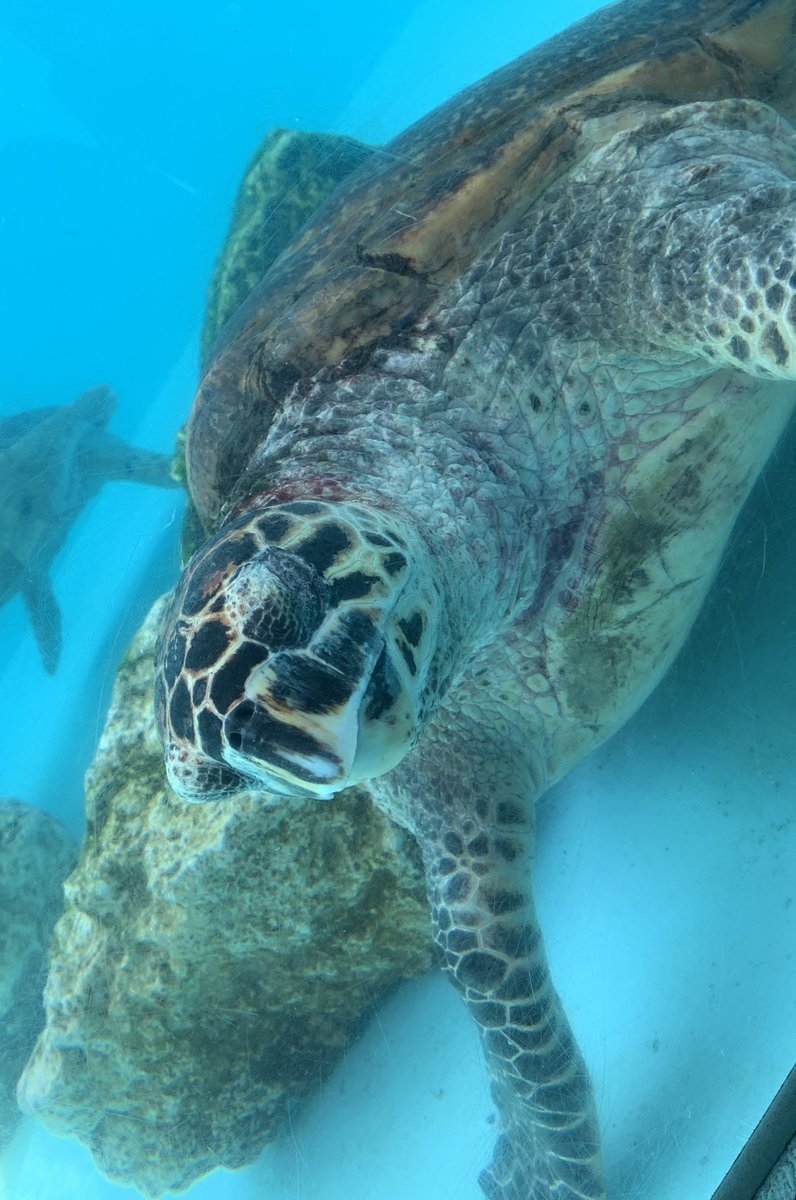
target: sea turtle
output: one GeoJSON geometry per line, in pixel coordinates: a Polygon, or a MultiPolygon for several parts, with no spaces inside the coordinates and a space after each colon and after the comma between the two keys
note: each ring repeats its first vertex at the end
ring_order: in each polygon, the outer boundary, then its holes
{"type": "Polygon", "coordinates": [[[170,473],[171,456],[134,448],[106,430],[115,407],[115,396],[104,384],[87,391],[70,404],[29,410],[0,420],[0,607],[17,592],[21,593],[38,644],[44,669],[51,674],[57,669],[61,645],[61,617],[47,571],[79,514],[105,483],[112,480],[137,482],[162,486],[177,486],[170,473]]]}
{"type": "Polygon", "coordinates": [[[796,0],[625,0],[596,13],[450,101],[400,136],[341,185],[274,264],[222,333],[195,399],[186,443],[192,497],[210,537],[187,565],[164,622],[157,659],[156,706],[171,785],[188,801],[212,800],[242,789],[325,799],[350,783],[367,780],[375,801],[418,837],[426,868],[434,932],[446,969],[481,1031],[503,1129],[481,1187],[496,1200],[567,1200],[604,1195],[597,1126],[587,1072],[550,978],[529,888],[534,798],[630,716],[672,663],[706,595],[739,508],[791,415],[796,369],[796,49],[796,0]]]}

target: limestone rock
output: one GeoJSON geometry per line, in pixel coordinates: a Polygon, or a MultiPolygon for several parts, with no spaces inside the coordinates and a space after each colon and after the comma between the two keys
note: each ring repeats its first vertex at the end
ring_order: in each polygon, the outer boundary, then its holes
{"type": "Polygon", "coordinates": [[[796,1193],[796,1136],[791,1141],[762,1186],[755,1194],[754,1200],[792,1200],[796,1193]]]}
{"type": "Polygon", "coordinates": [[[271,807],[251,795],[204,806],[186,805],[168,791],[152,714],[152,659],[162,601],[152,610],[120,670],[104,735],[87,780],[88,831],[79,864],[65,886],[67,906],[54,934],[45,1000],[46,1025],[19,1085],[20,1104],[58,1134],[74,1134],[89,1146],[103,1172],[152,1196],[183,1187],[220,1164],[235,1168],[253,1160],[276,1131],[289,1103],[318,1089],[381,996],[402,977],[420,974],[431,964],[431,943],[421,865],[413,841],[378,812],[362,790],[350,790],[329,803],[295,800],[271,807]]]}
{"type": "Polygon", "coordinates": [[[44,1020],[41,995],[46,973],[46,950],[53,926],[63,907],[62,881],[75,865],[77,854],[75,839],[57,820],[45,812],[14,800],[2,798],[0,802],[0,985],[0,1149],[9,1140],[18,1118],[15,1090],[17,1079],[31,1051],[44,1020]]]}

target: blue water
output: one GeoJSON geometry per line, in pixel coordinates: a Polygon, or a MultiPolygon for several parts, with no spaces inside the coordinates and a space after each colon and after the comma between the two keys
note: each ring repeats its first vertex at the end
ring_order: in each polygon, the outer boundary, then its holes
{"type": "MultiPolygon", "coordinates": [[[[571,0],[543,19],[526,0],[422,0],[390,7],[340,0],[335,4],[182,3],[144,0],[124,10],[88,1],[5,0],[0,16],[0,415],[71,400],[88,387],[107,381],[121,397],[112,429],[137,444],[168,451],[188,411],[195,382],[204,291],[239,177],[261,135],[272,126],[330,130],[383,141],[441,100],[595,7],[571,0]]],[[[609,1175],[616,1200],[706,1200],[793,1061],[794,927],[790,866],[794,853],[793,496],[783,469],[749,525],[736,573],[727,575],[689,655],[626,731],[581,767],[542,807],[536,890],[554,973],[593,1071],[604,1128],[609,1175]]],[[[488,1159],[495,1126],[475,1036],[451,990],[437,977],[407,987],[391,1000],[332,1081],[255,1166],[232,1175],[221,1170],[191,1189],[197,1199],[404,1200],[477,1200],[476,1172],[488,1159]]],[[[64,651],[58,676],[46,677],[18,598],[0,611],[0,688],[5,704],[0,736],[0,792],[45,808],[81,834],[83,777],[101,728],[116,664],[150,604],[176,578],[179,494],[118,484],[108,486],[77,524],[52,573],[64,620],[64,651]]],[[[133,1194],[100,1178],[85,1150],[25,1121],[0,1171],[0,1200],[103,1200],[133,1194]]]]}

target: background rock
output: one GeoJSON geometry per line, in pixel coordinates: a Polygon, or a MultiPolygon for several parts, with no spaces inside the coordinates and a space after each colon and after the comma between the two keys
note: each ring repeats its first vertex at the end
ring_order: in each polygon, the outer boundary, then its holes
{"type": "MultiPolygon", "coordinates": [[[[223,327],[253,291],[275,259],[288,246],[304,224],[346,176],[368,159],[375,149],[343,135],[276,129],[266,135],[248,164],[238,188],[226,238],[216,260],[207,293],[200,348],[200,375],[204,374],[223,327]]],[[[182,531],[182,560],[186,562],[210,532],[203,527],[189,495],[182,531]]],[[[185,457],[185,431],[178,434],[177,451],[173,466],[174,478],[187,485],[185,457]]]]}
{"type": "Polygon", "coordinates": [[[44,1020],[41,995],[46,973],[46,950],[53,926],[63,907],[62,881],[76,863],[77,849],[74,838],[58,821],[45,812],[14,800],[2,798],[0,802],[0,987],[0,1150],[10,1138],[19,1116],[15,1096],[17,1079],[31,1051],[44,1020]]]}
{"type": "Polygon", "coordinates": [[[378,812],[361,789],[344,793],[331,802],[291,801],[272,808],[250,795],[204,806],[184,804],[168,790],[152,714],[152,656],[163,601],[151,611],[119,672],[107,724],[87,782],[87,835],[79,864],[65,886],[66,909],[55,930],[45,995],[46,1025],[19,1085],[19,1104],[57,1133],[75,1135],[88,1145],[104,1173],[151,1196],[183,1187],[221,1163],[231,1168],[251,1162],[276,1131],[289,1103],[317,1090],[373,1007],[400,978],[420,974],[431,965],[431,941],[420,859],[412,840],[378,812]]]}
{"type": "Polygon", "coordinates": [[[300,228],[347,175],[366,160],[372,152],[371,148],[351,138],[333,134],[276,129],[269,132],[251,159],[239,186],[226,240],[219,254],[208,289],[201,345],[202,369],[207,365],[213,345],[226,320],[235,312],[259,282],[273,261],[292,240],[300,228]]]}

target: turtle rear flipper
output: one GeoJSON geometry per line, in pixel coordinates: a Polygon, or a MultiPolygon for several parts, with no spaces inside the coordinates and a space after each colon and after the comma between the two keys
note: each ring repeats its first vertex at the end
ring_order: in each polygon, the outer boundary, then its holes
{"type": "Polygon", "coordinates": [[[60,610],[52,588],[51,580],[45,572],[26,576],[19,589],[38,645],[44,670],[51,675],[56,672],[60,658],[62,641],[62,624],[60,610]]]}

